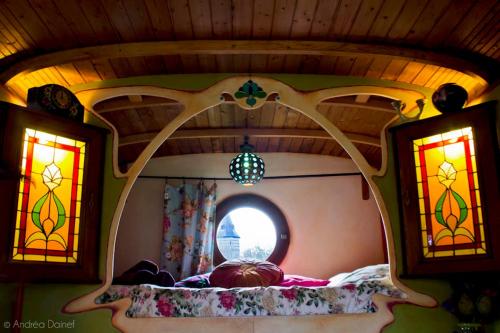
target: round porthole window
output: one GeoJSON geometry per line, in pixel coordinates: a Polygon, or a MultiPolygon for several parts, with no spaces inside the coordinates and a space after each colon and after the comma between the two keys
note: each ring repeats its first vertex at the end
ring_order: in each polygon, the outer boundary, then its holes
{"type": "Polygon", "coordinates": [[[221,202],[217,207],[216,246],[214,260],[216,265],[231,259],[266,260],[278,264],[282,261],[288,248],[289,240],[289,230],[284,216],[276,205],[263,197],[245,194],[231,197],[221,202]]]}

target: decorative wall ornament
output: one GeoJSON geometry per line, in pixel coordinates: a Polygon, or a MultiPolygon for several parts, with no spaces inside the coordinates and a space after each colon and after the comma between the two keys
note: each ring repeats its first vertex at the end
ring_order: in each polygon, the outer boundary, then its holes
{"type": "Polygon", "coordinates": [[[234,93],[234,97],[237,99],[245,98],[245,102],[248,106],[253,107],[257,102],[257,98],[262,99],[266,97],[267,93],[256,83],[251,80],[249,80],[244,84],[234,93]]]}
{"type": "Polygon", "coordinates": [[[72,92],[66,88],[62,86],[54,84],[49,84],[39,87],[29,88],[27,100],[29,109],[44,111],[71,119],[81,123],[83,122],[84,108],[83,106],[72,92]]]}
{"type": "Polygon", "coordinates": [[[468,94],[466,90],[462,87],[454,83],[447,83],[442,85],[433,93],[432,98],[433,106],[442,113],[448,113],[459,112],[467,101],[468,99],[468,94]]]}
{"type": "Polygon", "coordinates": [[[391,102],[391,104],[398,114],[401,120],[403,121],[418,120],[420,117],[423,111],[426,101],[425,99],[419,99],[415,101],[419,109],[418,113],[415,116],[409,117],[403,114],[403,110],[406,108],[406,104],[404,102],[397,100],[391,102]]]}

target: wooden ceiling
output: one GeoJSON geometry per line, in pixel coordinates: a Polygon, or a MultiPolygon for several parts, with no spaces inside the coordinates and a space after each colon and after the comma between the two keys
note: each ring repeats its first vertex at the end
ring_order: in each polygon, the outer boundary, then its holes
{"type": "MultiPolygon", "coordinates": [[[[493,0],[196,0],[5,0],[0,3],[0,80],[3,90],[13,97],[25,101],[28,87],[54,83],[68,87],[97,81],[146,75],[197,73],[279,73],[344,75],[403,82],[433,89],[444,83],[454,82],[466,87],[471,98],[479,97],[498,79],[500,26],[500,2],[493,0]]],[[[294,111],[270,102],[260,109],[248,112],[230,103],[206,111],[184,125],[175,136],[162,146],[157,155],[238,151],[242,130],[253,130],[251,141],[259,151],[285,151],[344,156],[343,150],[332,140],[322,137],[318,126],[294,111]]],[[[109,100],[96,106],[96,110],[117,127],[120,135],[120,159],[122,163],[132,162],[154,134],[179,113],[183,107],[174,101],[162,101],[150,96],[109,100]]],[[[380,163],[379,132],[394,115],[388,100],[373,96],[363,97],[359,95],[321,104],[318,109],[343,130],[349,133],[360,150],[374,166],[380,163]]]]}
{"type": "MultiPolygon", "coordinates": [[[[245,135],[250,135],[250,143],[254,145],[257,152],[286,152],[320,154],[348,157],[342,148],[321,127],[305,116],[296,111],[269,100],[260,108],[248,111],[241,108],[236,103],[225,103],[207,110],[191,119],[178,129],[162,146],[157,152],[156,156],[205,153],[237,153],[245,135]]],[[[129,163],[135,160],[145,146],[159,131],[182,111],[182,105],[171,100],[148,96],[142,96],[141,101],[131,102],[128,97],[115,98],[97,104],[94,109],[117,128],[119,135],[119,152],[122,163],[129,163]]],[[[326,100],[318,106],[318,111],[329,119],[352,140],[371,164],[378,167],[381,161],[380,140],[379,136],[382,129],[396,115],[389,99],[376,96],[365,96],[347,96],[326,100]]]]}

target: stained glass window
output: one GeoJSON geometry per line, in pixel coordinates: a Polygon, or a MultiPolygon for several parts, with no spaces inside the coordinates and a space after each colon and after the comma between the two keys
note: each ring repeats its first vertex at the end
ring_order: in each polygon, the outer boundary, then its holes
{"type": "Polygon", "coordinates": [[[460,129],[419,139],[413,141],[417,183],[420,219],[420,227],[423,255],[427,258],[483,254],[487,252],[484,232],[481,202],[478,180],[475,149],[473,132],[471,126],[460,129]]]}
{"type": "Polygon", "coordinates": [[[76,263],[78,255],[78,249],[82,187],[86,146],[84,142],[28,128],[24,130],[23,151],[21,166],[21,177],[18,196],[18,202],[15,233],[13,246],[12,259],[18,261],[34,261],[76,263]]]}

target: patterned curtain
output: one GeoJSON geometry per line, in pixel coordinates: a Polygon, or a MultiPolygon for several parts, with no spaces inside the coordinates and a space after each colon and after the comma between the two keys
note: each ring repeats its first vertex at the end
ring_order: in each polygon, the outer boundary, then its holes
{"type": "Polygon", "coordinates": [[[170,272],[176,281],[193,275],[205,273],[211,271],[213,267],[215,201],[216,183],[208,189],[201,180],[198,185],[184,184],[179,187],[174,187],[168,184],[165,186],[163,232],[163,238],[161,258],[161,268],[170,272]]]}

